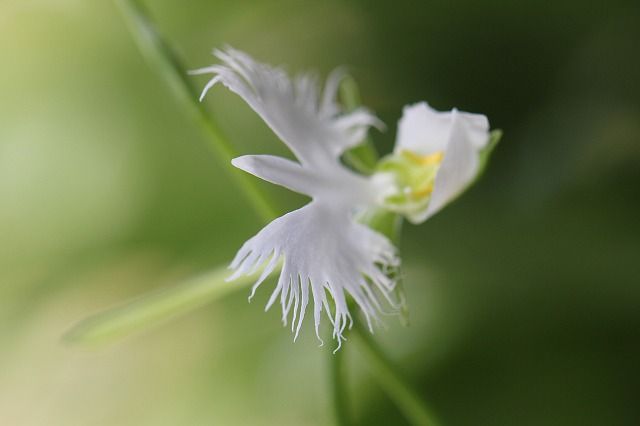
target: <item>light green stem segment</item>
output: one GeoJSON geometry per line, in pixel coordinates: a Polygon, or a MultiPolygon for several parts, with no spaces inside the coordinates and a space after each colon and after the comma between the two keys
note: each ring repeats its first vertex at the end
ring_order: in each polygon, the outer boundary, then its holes
{"type": "MultiPolygon", "coordinates": [[[[330,387],[334,418],[336,426],[351,426],[349,411],[349,400],[346,382],[344,350],[327,352],[328,358],[330,387]]],[[[345,162],[356,170],[364,174],[371,174],[375,169],[379,156],[368,136],[359,145],[344,153],[342,157],[345,162]]],[[[358,86],[352,76],[345,76],[341,82],[339,89],[340,100],[347,112],[357,109],[361,104],[358,86]]]]}
{"type": "Polygon", "coordinates": [[[396,404],[405,417],[414,425],[419,426],[437,426],[438,424],[435,418],[426,405],[423,400],[388,358],[372,337],[369,331],[356,321],[352,335],[356,336],[363,354],[368,361],[368,365],[373,371],[373,375],[383,389],[396,404]]]}
{"type": "Polygon", "coordinates": [[[199,124],[207,136],[209,142],[209,146],[224,165],[223,169],[229,172],[257,213],[264,222],[268,222],[279,216],[278,211],[264,195],[256,187],[254,178],[245,173],[229,167],[231,159],[237,156],[235,150],[225,137],[217,124],[198,100],[198,93],[187,78],[187,72],[181,61],[170,46],[162,37],[155,27],[146,10],[138,0],[115,0],[119,7],[141,52],[150,64],[164,79],[171,89],[177,99],[195,122],[199,124]]]}
{"type": "MultiPolygon", "coordinates": [[[[426,405],[376,343],[368,331],[355,320],[353,329],[351,334],[356,336],[376,378],[384,390],[397,405],[400,410],[411,423],[418,426],[436,426],[437,424],[426,405]]],[[[332,385],[332,397],[337,426],[349,425],[348,402],[346,396],[343,353],[339,350],[330,361],[332,385]]],[[[394,244],[398,245],[402,224],[402,217],[391,212],[379,210],[371,210],[364,219],[369,226],[388,237],[394,244]]],[[[344,154],[343,159],[358,171],[367,174],[371,173],[375,170],[379,157],[369,138],[359,145],[344,154]]],[[[348,76],[341,84],[340,89],[341,100],[348,111],[357,108],[360,104],[359,93],[355,81],[348,76]]],[[[402,309],[400,318],[405,322],[409,321],[405,303],[401,303],[402,309]]],[[[398,298],[404,302],[404,293],[399,279],[396,290],[398,298]]]]}
{"type": "Polygon", "coordinates": [[[226,267],[220,267],[202,275],[191,279],[172,287],[156,291],[124,304],[89,317],[79,323],[64,335],[64,340],[70,343],[86,345],[104,344],[126,336],[134,332],[144,330],[194,310],[238,289],[242,289],[256,281],[259,275],[260,271],[248,276],[243,276],[231,282],[224,281],[231,274],[226,267]]]}
{"type": "Polygon", "coordinates": [[[349,412],[349,399],[346,383],[345,360],[345,351],[340,350],[336,352],[327,351],[327,357],[331,395],[330,395],[332,402],[334,418],[336,426],[350,426],[351,422],[349,412]]]}

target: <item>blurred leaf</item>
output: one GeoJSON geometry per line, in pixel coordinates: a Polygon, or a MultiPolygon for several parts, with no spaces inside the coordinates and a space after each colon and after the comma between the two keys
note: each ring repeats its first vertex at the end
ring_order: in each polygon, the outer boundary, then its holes
{"type": "MultiPolygon", "coordinates": [[[[173,287],[156,291],[131,301],[122,305],[87,318],[76,325],[66,333],[63,339],[71,344],[92,345],[106,343],[125,336],[133,332],[148,328],[194,310],[227,294],[240,289],[256,281],[263,268],[258,269],[254,274],[242,276],[231,282],[224,280],[230,275],[227,267],[219,267],[206,274],[193,278],[173,287]]],[[[276,267],[274,273],[280,270],[276,267]]]]}

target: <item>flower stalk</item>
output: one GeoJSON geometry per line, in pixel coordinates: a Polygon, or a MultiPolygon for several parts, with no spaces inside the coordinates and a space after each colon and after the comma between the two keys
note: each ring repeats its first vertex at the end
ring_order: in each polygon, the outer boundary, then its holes
{"type": "Polygon", "coordinates": [[[435,417],[425,403],[423,399],[409,383],[375,341],[369,332],[357,321],[355,321],[352,335],[356,336],[360,349],[367,360],[375,379],[404,415],[414,426],[437,426],[438,424],[435,417]]]}
{"type": "Polygon", "coordinates": [[[347,388],[345,366],[345,351],[338,351],[334,353],[331,351],[327,351],[327,359],[329,375],[330,396],[332,404],[334,417],[337,426],[351,426],[349,404],[350,399],[347,388]]]}

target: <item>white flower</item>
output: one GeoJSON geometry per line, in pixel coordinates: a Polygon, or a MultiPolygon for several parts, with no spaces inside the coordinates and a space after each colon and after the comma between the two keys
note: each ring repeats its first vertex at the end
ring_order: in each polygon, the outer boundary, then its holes
{"type": "Polygon", "coordinates": [[[461,112],[454,108],[451,112],[440,112],[432,109],[424,101],[404,108],[403,115],[398,124],[398,131],[394,153],[381,161],[378,170],[394,174],[395,188],[386,198],[385,207],[403,214],[413,223],[421,223],[436,213],[464,191],[475,178],[480,170],[479,154],[486,146],[489,141],[489,124],[487,118],[483,115],[461,112]]]}
{"type": "Polygon", "coordinates": [[[317,81],[310,75],[299,75],[292,81],[282,69],[259,63],[240,51],[228,49],[213,52],[223,63],[194,71],[195,74],[210,73],[214,76],[204,88],[201,99],[218,81],[243,98],[292,151],[299,162],[268,155],[250,155],[234,158],[233,165],[260,178],[311,197],[311,203],[274,220],[243,245],[230,265],[235,271],[230,280],[266,267],[252,289],[251,296],[282,260],[282,268],[277,285],[267,304],[266,310],[279,298],[285,325],[291,313],[291,325],[295,340],[298,336],[309,300],[313,298],[315,330],[320,341],[319,325],[323,308],[333,326],[333,336],[341,347],[345,327],[352,322],[347,303],[347,295],[351,296],[363,312],[370,328],[386,303],[395,311],[399,307],[392,294],[396,282],[387,272],[400,266],[396,248],[386,237],[356,221],[356,216],[370,208],[384,207],[405,214],[411,221],[420,222],[433,214],[464,189],[478,170],[477,152],[488,140],[488,123],[484,116],[456,112],[438,114],[423,103],[406,108],[399,124],[398,138],[394,154],[382,161],[378,172],[373,176],[360,176],[341,164],[340,157],[345,151],[361,142],[370,126],[383,127],[379,120],[363,107],[347,114],[341,111],[335,100],[341,73],[333,71],[320,94],[317,81]],[[327,291],[333,300],[333,312],[327,297],[327,291]]]}
{"type": "Polygon", "coordinates": [[[315,329],[319,339],[320,312],[324,309],[333,325],[333,335],[341,345],[343,331],[351,319],[347,304],[347,293],[355,300],[363,311],[369,323],[381,308],[382,298],[392,302],[390,295],[396,283],[382,271],[398,265],[396,249],[387,238],[354,220],[355,213],[376,204],[377,190],[372,180],[354,173],[340,163],[339,158],[342,153],[362,140],[369,126],[381,124],[376,118],[363,108],[343,115],[334,101],[341,75],[335,72],[329,77],[321,96],[314,78],[302,74],[292,82],[282,70],[258,63],[242,52],[229,49],[214,52],[224,65],[215,65],[198,71],[215,75],[205,88],[203,94],[217,82],[221,82],[244,99],[295,154],[299,162],[266,155],[250,155],[233,159],[233,165],[266,180],[311,197],[310,203],[273,221],[243,245],[230,266],[236,271],[230,279],[253,272],[267,261],[267,266],[252,290],[252,295],[283,257],[283,266],[276,288],[267,305],[267,310],[279,296],[285,325],[292,311],[292,328],[298,336],[309,299],[313,299],[315,329]],[[326,291],[333,297],[335,308],[331,313],[326,291]]]}

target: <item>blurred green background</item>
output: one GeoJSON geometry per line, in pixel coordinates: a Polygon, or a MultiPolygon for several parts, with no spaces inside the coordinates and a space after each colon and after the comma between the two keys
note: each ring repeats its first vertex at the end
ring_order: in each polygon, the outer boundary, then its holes
{"type": "MultiPolygon", "coordinates": [[[[375,334],[420,390],[444,425],[640,425],[640,72],[640,9],[635,1],[363,1],[156,1],[146,2],[157,23],[191,69],[212,63],[211,49],[228,43],[266,62],[287,64],[290,70],[328,70],[345,63],[360,85],[363,99],[390,127],[373,137],[381,152],[390,151],[402,105],[425,99],[438,109],[456,108],[485,114],[506,133],[483,180],[460,200],[420,227],[406,225],[402,245],[412,326],[405,328],[391,320],[375,334]]],[[[203,132],[191,122],[157,73],[143,60],[113,2],[5,0],[0,3],[0,409],[1,425],[323,425],[332,423],[325,369],[328,347],[319,349],[309,323],[296,345],[287,329],[281,328],[278,309],[261,312],[273,284],[266,284],[249,305],[245,289],[163,326],[100,349],[68,347],[59,338],[77,320],[112,305],[229,261],[241,243],[261,227],[219,162],[206,147],[203,132]]],[[[284,148],[246,104],[218,87],[212,91],[206,103],[240,153],[285,153],[284,148]]],[[[361,362],[356,346],[347,344],[353,411],[359,425],[401,425],[406,423],[361,362]]],[[[285,209],[301,205],[303,200],[275,187],[260,183],[285,209]]]]}

